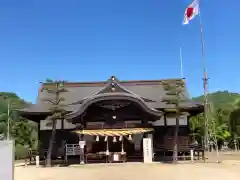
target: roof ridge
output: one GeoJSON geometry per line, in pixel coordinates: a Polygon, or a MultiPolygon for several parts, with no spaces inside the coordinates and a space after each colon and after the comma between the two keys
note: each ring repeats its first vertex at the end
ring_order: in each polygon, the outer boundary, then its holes
{"type": "MultiPolygon", "coordinates": [[[[163,79],[147,80],[118,80],[119,83],[125,83],[123,84],[134,83],[147,83],[156,82],[171,81],[180,81],[184,79],[181,78],[171,78],[167,79],[163,79]]],[[[106,84],[110,81],[108,80],[104,80],[106,81],[81,81],[83,82],[74,81],[76,82],[72,81],[73,82],[69,81],[65,82],[66,85],[70,85],[91,84],[106,84]]],[[[43,86],[48,85],[54,84],[52,83],[42,83],[43,86]]]]}

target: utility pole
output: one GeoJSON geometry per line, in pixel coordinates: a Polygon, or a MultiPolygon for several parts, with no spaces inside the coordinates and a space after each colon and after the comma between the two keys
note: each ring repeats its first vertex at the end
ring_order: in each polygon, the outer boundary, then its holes
{"type": "Polygon", "coordinates": [[[7,140],[10,140],[10,133],[11,135],[10,130],[10,123],[11,117],[10,119],[11,111],[11,101],[8,95],[4,94],[6,95],[2,94],[4,95],[0,95],[3,99],[7,101],[7,140]]]}
{"type": "Polygon", "coordinates": [[[7,101],[8,105],[7,116],[7,140],[10,140],[10,101],[8,97],[7,101]]]}

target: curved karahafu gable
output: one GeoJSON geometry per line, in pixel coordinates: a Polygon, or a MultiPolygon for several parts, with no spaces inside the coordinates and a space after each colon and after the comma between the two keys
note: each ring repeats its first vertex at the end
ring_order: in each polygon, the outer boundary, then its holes
{"type": "Polygon", "coordinates": [[[155,109],[149,107],[144,101],[144,100],[139,97],[133,95],[128,93],[121,93],[115,92],[113,93],[102,93],[95,95],[90,98],[87,99],[82,103],[80,108],[76,111],[71,113],[66,116],[66,119],[73,119],[79,116],[83,113],[84,113],[87,108],[91,105],[97,102],[109,100],[125,100],[136,103],[136,105],[137,105],[142,108],[142,110],[154,116],[160,117],[164,114],[162,112],[155,109]]]}

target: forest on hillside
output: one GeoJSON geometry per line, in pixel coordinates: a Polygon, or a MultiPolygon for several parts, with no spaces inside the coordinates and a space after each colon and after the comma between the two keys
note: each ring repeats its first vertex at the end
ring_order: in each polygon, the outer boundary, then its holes
{"type": "MultiPolygon", "coordinates": [[[[239,100],[240,96],[240,94],[238,93],[234,93],[226,91],[216,91],[218,92],[210,93],[208,95],[208,101],[211,103],[213,103],[214,107],[218,109],[219,108],[224,108],[224,109],[228,107],[228,106],[232,106],[235,102],[235,101],[239,100]]],[[[194,97],[193,99],[194,101],[203,103],[204,101],[204,96],[202,95],[203,96],[194,97]]]]}
{"type": "Polygon", "coordinates": [[[14,93],[6,92],[0,92],[0,138],[3,139],[7,139],[7,138],[16,140],[15,141],[16,149],[16,157],[17,159],[22,157],[25,153],[28,148],[33,148],[33,149],[37,147],[37,125],[33,122],[21,117],[17,112],[16,110],[22,108],[27,107],[30,103],[22,99],[14,93]],[[9,121],[9,126],[8,124],[9,121]]]}
{"type": "MultiPolygon", "coordinates": [[[[208,119],[208,126],[210,134],[216,137],[214,138],[219,142],[217,143],[225,141],[229,143],[230,147],[234,147],[234,141],[239,141],[240,133],[240,93],[234,93],[226,91],[218,91],[213,93],[209,93],[207,97],[208,104],[208,111],[207,115],[208,119]]],[[[199,115],[191,118],[190,122],[192,134],[199,138],[204,136],[204,118],[203,113],[199,115]]],[[[202,96],[191,98],[196,102],[204,103],[204,96],[202,96]]]]}
{"type": "MultiPolygon", "coordinates": [[[[9,137],[15,139],[16,145],[16,157],[19,158],[25,153],[26,149],[30,148],[34,149],[37,148],[37,125],[33,122],[19,116],[16,110],[17,109],[29,106],[30,103],[22,99],[14,93],[0,92],[0,138],[5,140],[8,136],[8,118],[10,123],[9,137]]],[[[217,91],[219,92],[210,93],[208,96],[208,100],[210,103],[211,110],[208,115],[209,119],[209,128],[215,128],[214,129],[214,137],[217,138],[218,142],[228,141],[231,145],[234,139],[238,139],[240,136],[240,94],[236,93],[232,93],[227,91],[217,91]]],[[[204,133],[204,118],[202,114],[191,118],[190,122],[192,134],[196,139],[203,137],[204,133]]],[[[204,96],[200,96],[192,99],[197,102],[203,102],[204,96]]],[[[211,129],[209,130],[211,133],[211,129]]]]}

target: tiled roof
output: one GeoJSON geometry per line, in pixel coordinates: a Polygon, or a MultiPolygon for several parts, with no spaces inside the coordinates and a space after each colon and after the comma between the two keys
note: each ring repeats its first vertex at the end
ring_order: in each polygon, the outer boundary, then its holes
{"type": "MultiPolygon", "coordinates": [[[[105,93],[111,81],[111,78],[114,78],[114,80],[120,89],[121,92],[132,94],[135,98],[136,97],[142,98],[148,108],[152,109],[161,110],[170,108],[174,107],[161,101],[167,95],[163,87],[163,82],[176,83],[180,81],[186,83],[183,79],[156,80],[138,81],[119,81],[113,76],[107,81],[99,82],[88,82],[76,83],[68,82],[63,85],[68,91],[61,94],[64,99],[64,104],[68,105],[65,108],[67,111],[72,112],[79,110],[81,108],[81,104],[88,99],[100,93],[105,93]]],[[[42,99],[50,98],[50,94],[42,90],[43,87],[48,87],[54,85],[50,83],[46,83],[42,85],[39,91],[37,103],[27,108],[19,110],[22,114],[27,113],[48,113],[51,106],[42,99]]],[[[185,109],[192,108],[190,107],[196,108],[202,105],[192,102],[190,99],[187,92],[187,90],[185,87],[185,92],[183,98],[186,101],[180,104],[181,108],[185,109]]]]}

